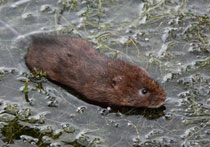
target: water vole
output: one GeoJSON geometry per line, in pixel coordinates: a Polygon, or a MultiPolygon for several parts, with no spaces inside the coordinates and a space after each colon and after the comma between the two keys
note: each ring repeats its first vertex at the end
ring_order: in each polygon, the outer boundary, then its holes
{"type": "Polygon", "coordinates": [[[149,76],[147,72],[144,68],[134,65],[118,59],[114,59],[103,55],[93,48],[89,42],[79,38],[66,37],[62,36],[46,36],[44,37],[36,36],[31,37],[32,42],[29,48],[29,50],[25,58],[26,63],[30,70],[37,68],[46,72],[48,78],[54,81],[71,88],[86,97],[86,99],[95,102],[109,105],[139,107],[157,108],[163,104],[166,98],[164,90],[151,78],[149,76]]]}

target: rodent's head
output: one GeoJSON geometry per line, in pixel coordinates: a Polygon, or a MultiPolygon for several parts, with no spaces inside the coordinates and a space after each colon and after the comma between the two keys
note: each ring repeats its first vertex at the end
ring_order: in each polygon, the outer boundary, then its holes
{"type": "Polygon", "coordinates": [[[141,106],[143,104],[144,107],[153,108],[157,108],[161,106],[165,101],[166,99],[166,95],[164,91],[160,86],[159,84],[149,77],[145,77],[142,84],[138,86],[140,88],[137,90],[137,94],[136,92],[134,92],[138,100],[133,104],[136,106],[141,106]]]}
{"type": "Polygon", "coordinates": [[[164,91],[159,85],[159,84],[149,77],[147,73],[134,73],[130,72],[129,74],[126,74],[122,76],[118,76],[114,78],[113,79],[113,86],[116,91],[123,97],[121,101],[121,104],[127,106],[138,107],[157,108],[161,106],[164,102],[166,98],[166,95],[164,91]]]}

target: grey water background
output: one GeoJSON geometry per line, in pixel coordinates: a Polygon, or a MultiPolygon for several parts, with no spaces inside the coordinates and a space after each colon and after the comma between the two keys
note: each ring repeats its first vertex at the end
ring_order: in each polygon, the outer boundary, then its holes
{"type": "Polygon", "coordinates": [[[210,128],[210,39],[210,5],[208,0],[131,0],[127,1],[121,0],[48,0],[44,1],[36,0],[0,0],[0,19],[18,32],[12,31],[0,23],[0,145],[17,146],[105,146],[111,147],[144,146],[209,146],[210,128]],[[117,57],[137,65],[145,67],[153,78],[159,82],[167,93],[167,100],[165,104],[165,110],[132,109],[124,112],[112,110],[89,104],[77,98],[58,85],[46,80],[43,84],[43,89],[38,89],[36,83],[28,82],[28,102],[23,91],[29,71],[25,64],[24,57],[27,51],[27,43],[20,42],[31,35],[41,33],[79,36],[91,42],[95,48],[108,56],[115,56],[119,52],[117,57]]]}

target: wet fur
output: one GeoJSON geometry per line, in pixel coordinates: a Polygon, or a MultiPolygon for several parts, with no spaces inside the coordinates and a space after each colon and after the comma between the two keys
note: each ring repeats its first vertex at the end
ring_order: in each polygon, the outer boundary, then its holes
{"type": "Polygon", "coordinates": [[[135,65],[129,64],[121,60],[107,57],[96,51],[88,41],[83,40],[79,38],[74,38],[61,36],[57,37],[53,36],[43,37],[38,36],[31,37],[32,42],[25,59],[26,63],[30,70],[37,68],[47,73],[47,77],[52,80],[56,82],[66,86],[85,96],[87,100],[98,103],[102,103],[108,105],[124,106],[141,107],[159,107],[165,100],[165,94],[163,90],[154,80],[150,78],[146,70],[142,68],[135,65]],[[139,89],[143,88],[145,87],[151,91],[151,95],[150,95],[145,98],[139,97],[138,94],[139,89]]]}

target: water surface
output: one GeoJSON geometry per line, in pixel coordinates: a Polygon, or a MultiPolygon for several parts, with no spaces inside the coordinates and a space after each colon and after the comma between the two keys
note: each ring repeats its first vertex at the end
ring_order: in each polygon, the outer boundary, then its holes
{"type": "Polygon", "coordinates": [[[210,130],[209,126],[210,100],[210,37],[210,22],[209,18],[210,6],[208,1],[204,0],[199,1],[193,0],[171,0],[131,0],[127,1],[121,0],[109,0],[105,1],[97,0],[53,0],[49,1],[29,0],[10,1],[0,0],[0,19],[9,26],[0,24],[0,125],[0,145],[21,146],[105,146],[114,147],[120,146],[124,147],[131,146],[206,146],[210,143],[209,136],[210,130]],[[42,78],[42,89],[39,83],[27,81],[31,75],[23,60],[27,50],[27,43],[23,40],[33,34],[39,33],[78,36],[90,41],[95,47],[108,56],[115,56],[116,52],[120,52],[117,57],[146,68],[152,77],[160,83],[167,93],[167,100],[164,108],[156,109],[140,109],[112,110],[89,104],[79,99],[58,85],[42,78]]]}

